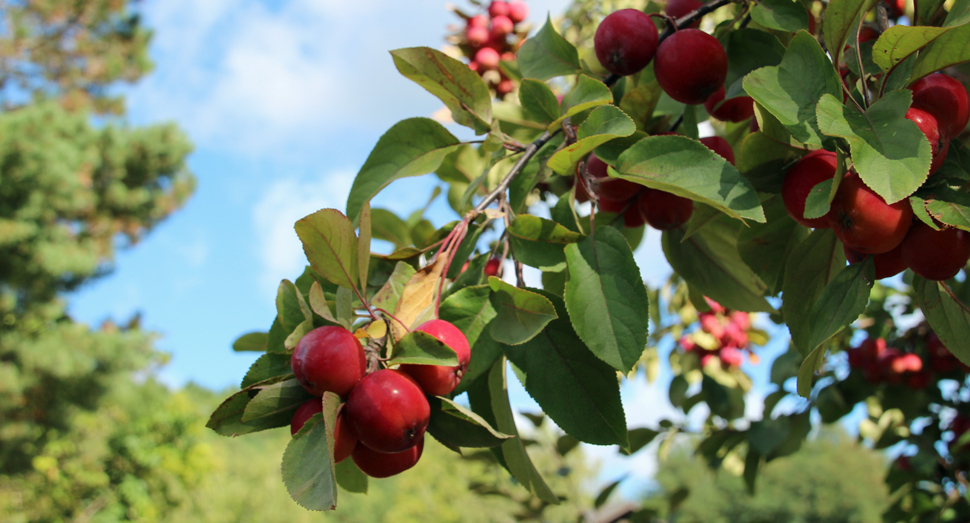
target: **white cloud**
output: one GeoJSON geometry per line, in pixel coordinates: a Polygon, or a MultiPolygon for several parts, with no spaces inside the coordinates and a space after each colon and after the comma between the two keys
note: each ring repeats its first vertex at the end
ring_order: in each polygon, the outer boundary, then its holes
{"type": "Polygon", "coordinates": [[[253,225],[256,235],[255,247],[262,266],[258,284],[264,296],[274,296],[280,281],[285,278],[293,280],[302,273],[306,260],[301,243],[293,228],[294,223],[305,216],[323,208],[343,208],[354,173],[336,172],[327,175],[316,181],[309,182],[292,178],[283,179],[272,182],[254,207],[252,213],[253,225]]]}

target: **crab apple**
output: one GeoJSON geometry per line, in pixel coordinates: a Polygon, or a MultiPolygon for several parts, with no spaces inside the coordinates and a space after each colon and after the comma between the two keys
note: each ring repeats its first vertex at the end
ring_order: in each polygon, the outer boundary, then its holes
{"type": "MultiPolygon", "coordinates": [[[[874,259],[875,279],[881,279],[893,276],[902,272],[908,267],[902,256],[902,248],[901,245],[885,253],[872,255],[874,259]]],[[[868,255],[853,250],[847,246],[843,245],[845,254],[850,265],[864,261],[868,255]]]]}
{"type": "Polygon", "coordinates": [[[940,281],[954,277],[966,264],[970,256],[970,233],[956,228],[945,228],[938,231],[919,221],[912,225],[901,246],[901,254],[908,267],[920,276],[929,280],[940,281]]]}
{"type": "Polygon", "coordinates": [[[631,204],[623,214],[624,226],[628,228],[634,228],[642,226],[646,223],[646,219],[640,211],[637,201],[630,202],[631,204]]]}
{"type": "MultiPolygon", "coordinates": [[[[665,5],[664,10],[665,14],[673,18],[678,19],[684,17],[704,5],[702,1],[696,0],[668,0],[665,5]]],[[[691,28],[697,28],[700,24],[700,19],[690,25],[691,28]]]]}
{"type": "MultiPolygon", "coordinates": [[[[351,432],[344,416],[344,410],[340,409],[336,418],[334,430],[334,459],[337,464],[350,455],[357,443],[357,439],[351,432]]],[[[304,425],[309,418],[318,413],[322,412],[322,401],[318,398],[314,398],[306,401],[298,407],[291,421],[291,435],[295,435],[304,425]]]]}
{"type": "Polygon", "coordinates": [[[376,451],[389,453],[404,451],[416,445],[426,430],[430,417],[430,406],[420,385],[411,377],[401,370],[381,369],[365,376],[351,392],[345,407],[350,427],[361,443],[376,451]]]}
{"type": "MultiPolygon", "coordinates": [[[[449,322],[441,319],[434,319],[420,325],[414,330],[429,334],[455,351],[459,362],[457,366],[422,365],[408,364],[401,365],[400,369],[416,380],[426,394],[441,396],[448,394],[456,388],[470,361],[470,348],[467,338],[459,329],[449,322]]],[[[493,260],[499,262],[493,258],[489,263],[493,260]]]]}
{"type": "Polygon", "coordinates": [[[516,24],[524,21],[529,16],[529,9],[527,4],[521,0],[514,0],[508,3],[508,17],[516,24]]]}
{"type": "Polygon", "coordinates": [[[337,326],[322,326],[309,332],[299,342],[291,357],[291,364],[295,377],[310,394],[321,396],[326,392],[332,392],[341,396],[347,395],[362,379],[366,371],[366,356],[362,346],[357,338],[345,328],[337,326]]]}
{"type": "Polygon", "coordinates": [[[498,51],[489,47],[485,47],[478,50],[475,55],[474,61],[477,62],[482,70],[489,70],[494,69],[499,65],[500,57],[498,51]]]}
{"type": "Polygon", "coordinates": [[[700,313],[698,316],[700,325],[702,330],[707,333],[718,339],[724,336],[724,327],[720,322],[716,315],[712,313],[700,313]]]}
{"type": "Polygon", "coordinates": [[[913,353],[906,353],[898,356],[891,363],[892,371],[898,373],[922,371],[923,363],[920,357],[913,353]]]}
{"type": "Polygon", "coordinates": [[[319,398],[313,398],[300,405],[295,412],[291,421],[291,436],[296,434],[304,425],[309,418],[318,413],[322,412],[322,400],[319,398]]]}
{"type": "Polygon", "coordinates": [[[636,9],[621,9],[610,14],[598,26],[594,35],[594,50],[599,61],[608,71],[621,76],[630,75],[639,72],[652,60],[657,49],[659,36],[656,27],[650,17],[645,13],[636,9]]]}
{"type": "Polygon", "coordinates": [[[865,364],[865,359],[861,349],[857,348],[851,348],[846,351],[847,355],[847,358],[850,368],[855,369],[860,368],[865,364]]]}
{"type": "Polygon", "coordinates": [[[496,91],[498,95],[502,96],[507,95],[514,90],[514,86],[513,82],[509,79],[502,79],[496,86],[496,91]]]}
{"type": "Polygon", "coordinates": [[[880,337],[875,339],[869,338],[862,341],[859,347],[860,350],[867,361],[871,361],[880,358],[887,348],[885,339],[880,337]]]}
{"type": "Polygon", "coordinates": [[[500,16],[508,16],[509,12],[509,6],[507,2],[503,0],[493,0],[490,4],[488,8],[488,12],[490,17],[494,18],[500,16]]]}
{"type": "Polygon", "coordinates": [[[506,16],[497,16],[492,18],[491,23],[490,36],[494,39],[504,38],[507,35],[513,32],[514,28],[514,23],[506,16]]]}
{"type": "Polygon", "coordinates": [[[598,199],[599,211],[617,214],[623,213],[627,206],[630,200],[629,199],[623,200],[613,200],[605,197],[601,197],[598,199]]]}
{"type": "Polygon", "coordinates": [[[468,26],[465,34],[468,44],[476,48],[480,47],[488,41],[489,37],[489,32],[487,28],[479,26],[468,26]]]}
{"type": "Polygon", "coordinates": [[[711,137],[700,138],[699,141],[707,147],[730,163],[731,165],[735,165],[735,157],[734,152],[728,141],[722,137],[716,136],[709,136],[711,137]]]}
{"type": "Polygon", "coordinates": [[[913,91],[913,99],[912,106],[928,112],[934,116],[946,136],[955,137],[962,133],[970,120],[970,102],[966,89],[960,82],[949,76],[942,73],[935,73],[924,77],[911,85],[909,89],[913,91]]]}
{"type": "Polygon", "coordinates": [[[487,276],[498,276],[499,271],[501,264],[500,260],[497,258],[490,258],[486,263],[484,270],[484,274],[487,276]]]}
{"type": "Polygon", "coordinates": [[[743,354],[739,349],[731,347],[726,347],[719,350],[718,355],[719,358],[724,365],[728,367],[740,367],[743,362],[743,354]]]}
{"type": "Polygon", "coordinates": [[[913,121],[924,134],[929,142],[931,147],[931,156],[932,160],[929,172],[930,176],[937,171],[944,161],[948,151],[949,145],[949,141],[947,137],[942,134],[935,117],[928,112],[911,106],[906,113],[905,118],[913,121]]]}
{"type": "Polygon", "coordinates": [[[693,200],[655,189],[645,188],[639,195],[637,206],[647,224],[656,229],[663,231],[678,228],[689,220],[693,211],[693,200]]]}
{"type": "Polygon", "coordinates": [[[787,171],[782,185],[782,197],[788,214],[799,223],[809,228],[829,228],[828,217],[830,213],[818,218],[804,218],[804,212],[807,199],[813,187],[822,181],[830,179],[834,176],[836,169],[837,157],[835,153],[822,149],[811,152],[796,163],[787,171]]]}
{"type": "Polygon", "coordinates": [[[719,120],[737,123],[751,118],[754,114],[753,98],[746,96],[736,97],[723,101],[726,93],[724,87],[722,86],[704,102],[704,106],[710,115],[719,120]]]}
{"type": "Polygon", "coordinates": [[[597,181],[593,188],[594,192],[598,195],[614,201],[626,201],[632,198],[643,186],[620,178],[609,178],[607,171],[607,164],[598,158],[592,153],[586,163],[586,167],[590,177],[597,181]]]}
{"type": "Polygon", "coordinates": [[[423,452],[424,440],[423,435],[414,446],[404,451],[396,453],[382,453],[374,450],[364,445],[357,445],[354,449],[352,454],[353,460],[360,470],[368,476],[375,478],[384,478],[393,476],[411,468],[418,462],[423,452]]]}
{"type": "Polygon", "coordinates": [[[488,17],[481,15],[476,15],[468,19],[467,23],[467,27],[481,27],[485,28],[488,24],[488,17]]]}
{"type": "Polygon", "coordinates": [[[850,172],[843,179],[831,204],[831,210],[827,216],[829,223],[836,235],[842,242],[858,252],[868,254],[877,254],[890,251],[901,243],[909,230],[913,216],[913,212],[908,200],[904,199],[891,205],[868,187],[855,172],[850,172]]]}
{"type": "Polygon", "coordinates": [[[727,75],[728,64],[726,52],[720,42],[714,37],[698,29],[687,28],[676,31],[657,47],[654,68],[656,79],[664,91],[674,100],[687,104],[701,104],[722,87],[727,75]]]}

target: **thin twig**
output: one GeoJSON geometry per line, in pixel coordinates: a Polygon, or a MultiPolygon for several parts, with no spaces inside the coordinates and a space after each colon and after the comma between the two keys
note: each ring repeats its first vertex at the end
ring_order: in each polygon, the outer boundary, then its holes
{"type": "Polygon", "coordinates": [[[863,25],[861,22],[857,28],[856,41],[856,51],[861,80],[863,100],[865,107],[868,108],[870,103],[868,92],[868,85],[866,80],[866,76],[865,66],[862,58],[860,38],[861,32],[863,25]]]}

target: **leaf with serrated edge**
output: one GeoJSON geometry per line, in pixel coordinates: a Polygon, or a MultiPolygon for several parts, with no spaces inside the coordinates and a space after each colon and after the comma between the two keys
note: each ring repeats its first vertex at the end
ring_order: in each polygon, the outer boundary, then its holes
{"type": "Polygon", "coordinates": [[[450,323],[462,331],[468,341],[470,346],[474,346],[486,326],[496,316],[496,312],[492,306],[489,299],[492,290],[487,284],[462,288],[442,301],[439,311],[439,318],[450,323]]]}
{"type": "Polygon", "coordinates": [[[314,281],[311,285],[309,296],[310,306],[314,313],[315,313],[331,323],[337,324],[338,322],[331,311],[324,295],[322,288],[318,282],[314,281]]]}
{"type": "Polygon", "coordinates": [[[428,333],[417,331],[412,331],[401,338],[394,346],[394,355],[388,364],[418,364],[425,365],[458,366],[458,361],[456,351],[428,333]]]}
{"type": "Polygon", "coordinates": [[[285,376],[292,374],[291,361],[291,354],[266,353],[262,355],[253,363],[240,384],[240,388],[244,389],[255,384],[268,379],[285,376]]]}
{"type": "Polygon", "coordinates": [[[430,397],[429,402],[431,406],[431,417],[427,431],[446,446],[455,447],[488,448],[497,447],[505,441],[514,437],[500,432],[493,428],[479,415],[444,397],[430,397]]]}
{"type": "Polygon", "coordinates": [[[933,330],[943,343],[946,348],[963,363],[970,365],[970,309],[951,294],[948,290],[944,282],[930,281],[915,275],[912,284],[915,291],[916,301],[933,330]]]}
{"type": "Polygon", "coordinates": [[[947,28],[928,27],[924,26],[914,27],[897,25],[889,28],[878,39],[873,48],[872,56],[875,63],[885,71],[889,71],[903,60],[947,32],[947,28]]]}
{"type": "Polygon", "coordinates": [[[565,118],[570,117],[586,110],[599,106],[611,103],[613,99],[612,90],[602,82],[584,75],[579,75],[575,87],[563,97],[560,108],[560,116],[547,126],[550,131],[557,129],[565,118]]]}
{"type": "Polygon", "coordinates": [[[812,307],[810,318],[811,333],[809,339],[808,349],[813,350],[845,327],[853,322],[864,312],[869,300],[870,290],[875,280],[873,256],[868,256],[864,262],[850,265],[842,269],[825,288],[812,307]]]}
{"type": "Polygon", "coordinates": [[[578,128],[576,142],[556,152],[547,162],[549,168],[561,175],[567,175],[574,171],[576,163],[595,148],[615,138],[628,136],[636,132],[636,126],[631,118],[614,106],[610,105],[595,108],[578,128]]]}
{"type": "Polygon", "coordinates": [[[446,260],[442,256],[438,256],[433,263],[416,272],[409,278],[402,291],[394,312],[394,318],[391,319],[392,333],[395,340],[399,340],[411,329],[424,321],[431,319],[435,302],[446,260]]]}
{"type": "Polygon", "coordinates": [[[580,235],[553,221],[526,214],[519,214],[508,228],[509,237],[516,260],[541,270],[559,271],[565,268],[566,261],[564,251],[566,245],[580,240],[580,235]]]}
{"type": "Polygon", "coordinates": [[[350,220],[336,209],[322,209],[297,221],[294,227],[303,244],[304,251],[313,269],[321,276],[327,280],[338,285],[354,289],[359,274],[357,256],[357,238],[350,220]]]}
{"type": "Polygon", "coordinates": [[[936,219],[945,224],[965,230],[970,231],[970,195],[947,188],[933,189],[930,199],[926,200],[926,210],[936,219]]]}
{"type": "MultiPolygon", "coordinates": [[[[601,360],[580,340],[566,316],[567,312],[561,298],[545,291],[538,291],[555,304],[559,317],[544,328],[540,334],[522,345],[505,347],[506,356],[529,378],[524,382],[525,389],[551,419],[567,433],[584,442],[600,445],[618,445],[625,450],[629,448],[628,433],[615,370],[601,360]]],[[[599,303],[590,302],[587,308],[592,309],[600,307],[599,303]]],[[[610,227],[596,232],[598,236],[610,227]]],[[[621,236],[616,240],[626,245],[621,236]]],[[[648,315],[644,314],[644,324],[648,315]]]]}
{"type": "Polygon", "coordinates": [[[807,29],[809,25],[807,11],[801,3],[788,0],[762,0],[751,8],[751,19],[764,27],[781,31],[793,32],[803,29],[807,29]]]}
{"type": "Polygon", "coordinates": [[[238,352],[265,352],[267,349],[268,337],[268,333],[262,332],[251,332],[241,336],[234,341],[232,347],[233,351],[238,352]]]}
{"type": "Polygon", "coordinates": [[[803,31],[799,31],[792,40],[781,63],[775,67],[763,67],[748,74],[743,81],[744,90],[758,103],[770,112],[791,134],[794,139],[806,144],[821,145],[822,141],[816,119],[816,103],[823,94],[840,95],[841,87],[838,73],[814,37],[803,31]]]}
{"type": "Polygon", "coordinates": [[[566,247],[568,274],[565,290],[565,302],[571,322],[578,335],[595,355],[615,369],[625,373],[630,372],[639,360],[645,348],[649,319],[649,299],[632,252],[624,237],[614,227],[597,228],[594,235],[566,247]]]}
{"type": "Polygon", "coordinates": [[[445,156],[458,148],[461,144],[442,124],[427,118],[410,118],[396,123],[381,137],[354,179],[347,201],[347,212],[352,222],[356,223],[364,204],[389,184],[398,179],[432,173],[440,166],[445,156]]]}
{"type": "Polygon", "coordinates": [[[276,305],[278,313],[278,318],[285,332],[291,332],[300,323],[312,318],[311,312],[302,295],[293,283],[288,280],[283,280],[279,285],[276,301],[276,305]]]}
{"type": "Polygon", "coordinates": [[[920,51],[910,75],[910,81],[913,82],[929,74],[970,60],[970,24],[965,24],[960,26],[952,27],[944,34],[940,36],[920,51]]]}
{"type": "Polygon", "coordinates": [[[451,111],[452,118],[459,124],[472,128],[478,134],[488,132],[492,121],[492,97],[485,82],[463,62],[434,49],[426,47],[417,47],[394,50],[390,52],[396,67],[401,74],[417,83],[441,100],[451,111]]]}
{"type": "Polygon", "coordinates": [[[491,322],[490,334],[494,340],[509,345],[516,345],[524,343],[535,336],[551,321],[557,317],[554,305],[545,297],[534,292],[513,286],[494,276],[489,276],[489,285],[492,289],[491,302],[498,316],[491,322]]]}
{"type": "Polygon", "coordinates": [[[822,97],[817,106],[819,127],[826,135],[844,138],[849,142],[854,168],[865,184],[891,205],[909,196],[925,182],[929,173],[931,158],[930,143],[915,123],[904,117],[913,96],[909,90],[900,90],[887,93],[868,108],[865,115],[852,111],[846,111],[840,99],[827,94],[822,97]]]}
{"type": "Polygon", "coordinates": [[[301,339],[314,328],[312,320],[305,320],[295,327],[292,333],[285,339],[284,344],[287,350],[291,350],[295,348],[301,339]]]}
{"type": "Polygon", "coordinates": [[[554,77],[573,74],[581,70],[578,52],[575,47],[556,32],[552,22],[551,17],[547,16],[546,22],[537,34],[524,42],[517,54],[517,61],[522,75],[527,78],[535,78],[539,80],[547,80],[554,77]]]}
{"type": "Polygon", "coordinates": [[[838,63],[841,58],[845,44],[861,14],[870,11],[879,0],[831,0],[825,10],[822,31],[826,48],[835,51],[834,61],[838,63]]]}
{"type": "Polygon", "coordinates": [[[261,388],[256,396],[248,403],[242,416],[242,421],[248,423],[260,419],[279,415],[286,412],[291,416],[301,404],[312,397],[295,378],[261,388]]]}
{"type": "Polygon", "coordinates": [[[792,337],[792,342],[802,355],[806,356],[812,351],[808,348],[811,331],[811,315],[812,307],[825,288],[847,263],[842,246],[831,229],[815,229],[808,237],[794,248],[785,269],[783,285],[783,296],[798,298],[783,300],[782,312],[792,337]]]}
{"type": "Polygon", "coordinates": [[[521,83],[519,87],[519,100],[527,116],[537,122],[545,124],[549,123],[555,120],[559,117],[559,102],[553,92],[544,82],[526,77],[521,83]]]}
{"type": "Polygon", "coordinates": [[[324,412],[311,417],[289,442],[283,456],[281,469],[283,481],[291,498],[301,506],[309,510],[332,510],[336,507],[337,495],[337,484],[334,475],[332,429],[325,421],[326,417],[334,418],[337,406],[324,401],[324,412]]]}
{"type": "Polygon", "coordinates": [[[641,139],[619,156],[614,170],[609,175],[707,204],[734,218],[748,219],[764,223],[765,218],[756,192],[749,182],[731,164],[699,142],[682,136],[655,136],[641,139]]]}

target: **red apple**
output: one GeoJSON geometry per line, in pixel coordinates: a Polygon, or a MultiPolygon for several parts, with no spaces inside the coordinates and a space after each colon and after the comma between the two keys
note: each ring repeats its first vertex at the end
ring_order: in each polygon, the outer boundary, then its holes
{"type": "Polygon", "coordinates": [[[813,187],[825,180],[833,178],[836,170],[837,157],[835,153],[822,149],[811,152],[796,163],[787,171],[782,185],[782,197],[788,214],[799,223],[809,228],[829,228],[828,218],[831,212],[821,217],[809,219],[804,217],[806,201],[813,187]]]}
{"type": "Polygon", "coordinates": [[[907,112],[905,117],[917,124],[918,128],[923,132],[930,144],[931,148],[931,163],[929,175],[931,175],[937,171],[945,159],[949,145],[949,141],[947,137],[941,134],[936,118],[931,114],[923,110],[913,107],[911,107],[907,112]]]}
{"type": "Polygon", "coordinates": [[[479,26],[473,26],[469,25],[466,30],[466,39],[469,45],[475,48],[481,47],[483,45],[489,40],[489,32],[487,28],[479,26]]]}
{"type": "MultiPolygon", "coordinates": [[[[908,267],[902,256],[902,252],[901,245],[885,253],[872,255],[874,259],[875,279],[881,279],[893,276],[902,272],[908,267]]],[[[864,260],[868,255],[853,250],[843,244],[845,254],[847,259],[850,264],[858,263],[864,260]]]]}
{"type": "Polygon", "coordinates": [[[496,16],[492,18],[491,23],[490,36],[494,39],[499,39],[504,37],[513,32],[514,28],[513,22],[506,16],[496,16]]]}
{"type": "Polygon", "coordinates": [[[716,38],[698,29],[687,28],[677,31],[663,41],[657,49],[654,67],[656,79],[664,91],[674,100],[687,104],[701,104],[722,87],[727,75],[728,64],[725,50],[716,38]]]}
{"type": "Polygon", "coordinates": [[[404,451],[416,445],[426,430],[430,417],[430,407],[422,389],[414,379],[401,370],[382,369],[365,376],[351,392],[345,407],[348,420],[352,431],[361,443],[377,451],[390,453],[404,451]]]}
{"type": "Polygon", "coordinates": [[[954,277],[966,264],[970,256],[970,233],[954,227],[950,227],[937,231],[920,221],[913,224],[901,245],[902,258],[913,272],[929,280],[940,281],[954,277]]]}
{"type": "Polygon", "coordinates": [[[423,452],[424,440],[423,435],[412,448],[396,453],[382,453],[374,450],[364,445],[357,445],[352,454],[354,462],[363,473],[374,478],[385,478],[395,475],[411,468],[418,462],[423,452]]]}
{"type": "Polygon", "coordinates": [[[528,17],[529,11],[528,5],[523,0],[514,0],[508,3],[508,16],[515,24],[522,22],[528,17]]]}
{"type": "MultiPolygon", "coordinates": [[[[678,19],[683,17],[703,6],[703,2],[696,0],[668,0],[665,5],[664,12],[669,16],[678,19]]],[[[697,28],[700,24],[700,20],[698,20],[689,26],[692,28],[697,28]]]]}
{"type": "Polygon", "coordinates": [[[488,13],[493,19],[498,16],[508,16],[509,12],[509,6],[507,2],[503,0],[493,0],[490,4],[488,8],[488,13]]]}
{"type": "Polygon", "coordinates": [[[321,396],[328,391],[343,396],[347,395],[363,377],[366,371],[366,356],[362,346],[355,336],[341,326],[323,326],[309,332],[299,342],[291,358],[291,364],[295,377],[310,394],[321,396]]]}
{"type": "Polygon", "coordinates": [[[841,182],[831,206],[828,216],[829,223],[838,238],[849,247],[863,254],[877,254],[890,251],[901,243],[910,227],[913,213],[908,200],[904,199],[891,205],[887,204],[884,200],[867,186],[856,173],[850,171],[841,182]]]}
{"type": "Polygon", "coordinates": [[[704,105],[710,115],[715,118],[722,121],[737,122],[741,122],[750,118],[754,115],[753,99],[748,96],[736,97],[723,102],[725,95],[725,88],[722,86],[704,102],[704,105]]]}
{"type": "Polygon", "coordinates": [[[962,84],[953,78],[942,73],[933,73],[913,83],[909,88],[913,91],[913,101],[912,106],[928,112],[936,118],[945,135],[951,137],[955,137],[962,133],[970,120],[970,101],[966,90],[962,84]]]}
{"type": "Polygon", "coordinates": [[[319,398],[313,398],[301,404],[296,411],[291,421],[291,436],[296,434],[313,415],[322,412],[322,400],[319,398]]]}
{"type": "MultiPolygon", "coordinates": [[[[470,361],[470,347],[467,339],[461,331],[451,323],[444,320],[436,319],[422,324],[413,330],[428,333],[455,351],[459,362],[457,366],[424,365],[408,364],[401,365],[400,370],[411,376],[421,387],[425,393],[438,396],[443,396],[448,394],[456,388],[470,361]]],[[[486,273],[489,268],[486,264],[486,273]]]]}
{"type": "Polygon", "coordinates": [[[727,140],[722,137],[716,136],[709,136],[711,137],[700,138],[699,141],[714,152],[718,154],[732,165],[735,165],[735,157],[733,149],[727,140]]]}
{"type": "MultiPolygon", "coordinates": [[[[334,433],[334,459],[337,464],[350,455],[357,443],[357,439],[351,432],[344,416],[344,409],[340,409],[335,422],[334,433]]],[[[295,435],[304,425],[309,418],[318,413],[322,412],[322,401],[318,397],[305,402],[298,408],[293,417],[291,423],[291,435],[295,435]]]]}
{"type": "Polygon", "coordinates": [[[637,206],[647,224],[658,230],[671,230],[679,227],[689,220],[693,210],[693,200],[659,190],[644,188],[638,199],[637,206]]]}
{"type": "Polygon", "coordinates": [[[622,76],[630,75],[639,72],[652,60],[656,51],[659,37],[657,29],[650,17],[645,13],[636,9],[621,9],[610,14],[598,26],[594,35],[594,48],[597,58],[604,68],[613,73],[622,76]]]}
{"type": "Polygon", "coordinates": [[[476,52],[474,61],[479,64],[482,70],[489,70],[494,69],[499,66],[500,56],[496,50],[489,47],[484,47],[476,52]]]}

